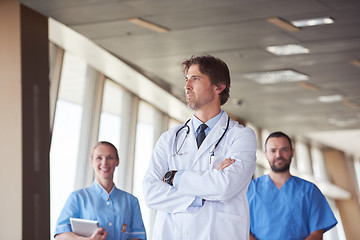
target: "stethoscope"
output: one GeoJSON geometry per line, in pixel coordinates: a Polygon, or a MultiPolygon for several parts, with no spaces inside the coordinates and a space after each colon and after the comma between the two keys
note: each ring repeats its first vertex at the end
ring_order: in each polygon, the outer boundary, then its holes
{"type": "MultiPolygon", "coordinates": [[[[189,128],[188,123],[190,120],[189,118],[184,124],[176,133],[175,136],[175,144],[174,146],[175,150],[175,154],[174,152],[173,156],[179,155],[183,155],[180,152],[189,133],[190,131],[190,126],[189,128]],[[179,134],[181,130],[185,129],[186,127],[186,133],[184,138],[180,145],[180,146],[178,149],[177,146],[178,134],[179,134]]],[[[209,152],[212,155],[210,156],[214,156],[214,152],[217,147],[221,141],[227,131],[229,127],[230,118],[228,115],[227,125],[224,132],[223,133],[215,145],[211,148],[209,152]]]]}

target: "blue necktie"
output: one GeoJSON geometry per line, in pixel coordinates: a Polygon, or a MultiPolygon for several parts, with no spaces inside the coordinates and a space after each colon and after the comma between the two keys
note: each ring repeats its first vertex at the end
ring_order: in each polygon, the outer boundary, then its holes
{"type": "Polygon", "coordinates": [[[207,127],[207,125],[206,124],[202,124],[199,126],[200,130],[200,131],[196,138],[198,148],[199,148],[206,136],[205,134],[205,130],[207,127]]]}

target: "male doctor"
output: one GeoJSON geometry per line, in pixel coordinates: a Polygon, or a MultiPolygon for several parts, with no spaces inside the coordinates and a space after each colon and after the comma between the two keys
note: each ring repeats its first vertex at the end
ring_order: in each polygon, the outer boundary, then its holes
{"type": "Polygon", "coordinates": [[[212,56],[193,57],[182,62],[182,69],[185,76],[185,89],[187,104],[195,112],[191,120],[162,134],[156,145],[143,182],[145,199],[148,206],[158,211],[154,226],[153,235],[153,240],[184,240],[188,239],[205,240],[249,240],[249,215],[248,204],[246,195],[248,186],[255,169],[257,143],[254,131],[230,119],[225,111],[220,110],[220,106],[226,103],[229,97],[230,75],[227,65],[221,60],[212,56]]]}

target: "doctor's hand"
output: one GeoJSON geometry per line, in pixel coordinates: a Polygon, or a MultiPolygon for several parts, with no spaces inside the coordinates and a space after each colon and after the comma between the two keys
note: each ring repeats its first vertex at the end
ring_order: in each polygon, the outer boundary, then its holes
{"type": "Polygon", "coordinates": [[[235,159],[227,158],[218,165],[217,170],[223,170],[234,163],[235,161],[235,159]]]}

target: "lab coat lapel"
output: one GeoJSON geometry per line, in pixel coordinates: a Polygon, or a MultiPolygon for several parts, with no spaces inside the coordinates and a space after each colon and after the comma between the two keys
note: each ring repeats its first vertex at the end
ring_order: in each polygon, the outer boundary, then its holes
{"type": "MultiPolygon", "coordinates": [[[[211,149],[216,143],[219,139],[223,133],[226,127],[228,115],[224,111],[221,117],[214,127],[209,133],[206,137],[198,150],[195,155],[195,159],[193,165],[195,165],[198,160],[203,156],[201,155],[208,154],[210,157],[210,153],[209,153],[211,149]]],[[[196,146],[196,142],[195,140],[195,144],[196,146]]]]}
{"type": "Polygon", "coordinates": [[[188,146],[191,150],[191,152],[197,152],[197,144],[195,135],[195,131],[193,126],[192,119],[188,124],[189,128],[190,126],[189,141],[187,147],[188,149],[188,146]]]}

